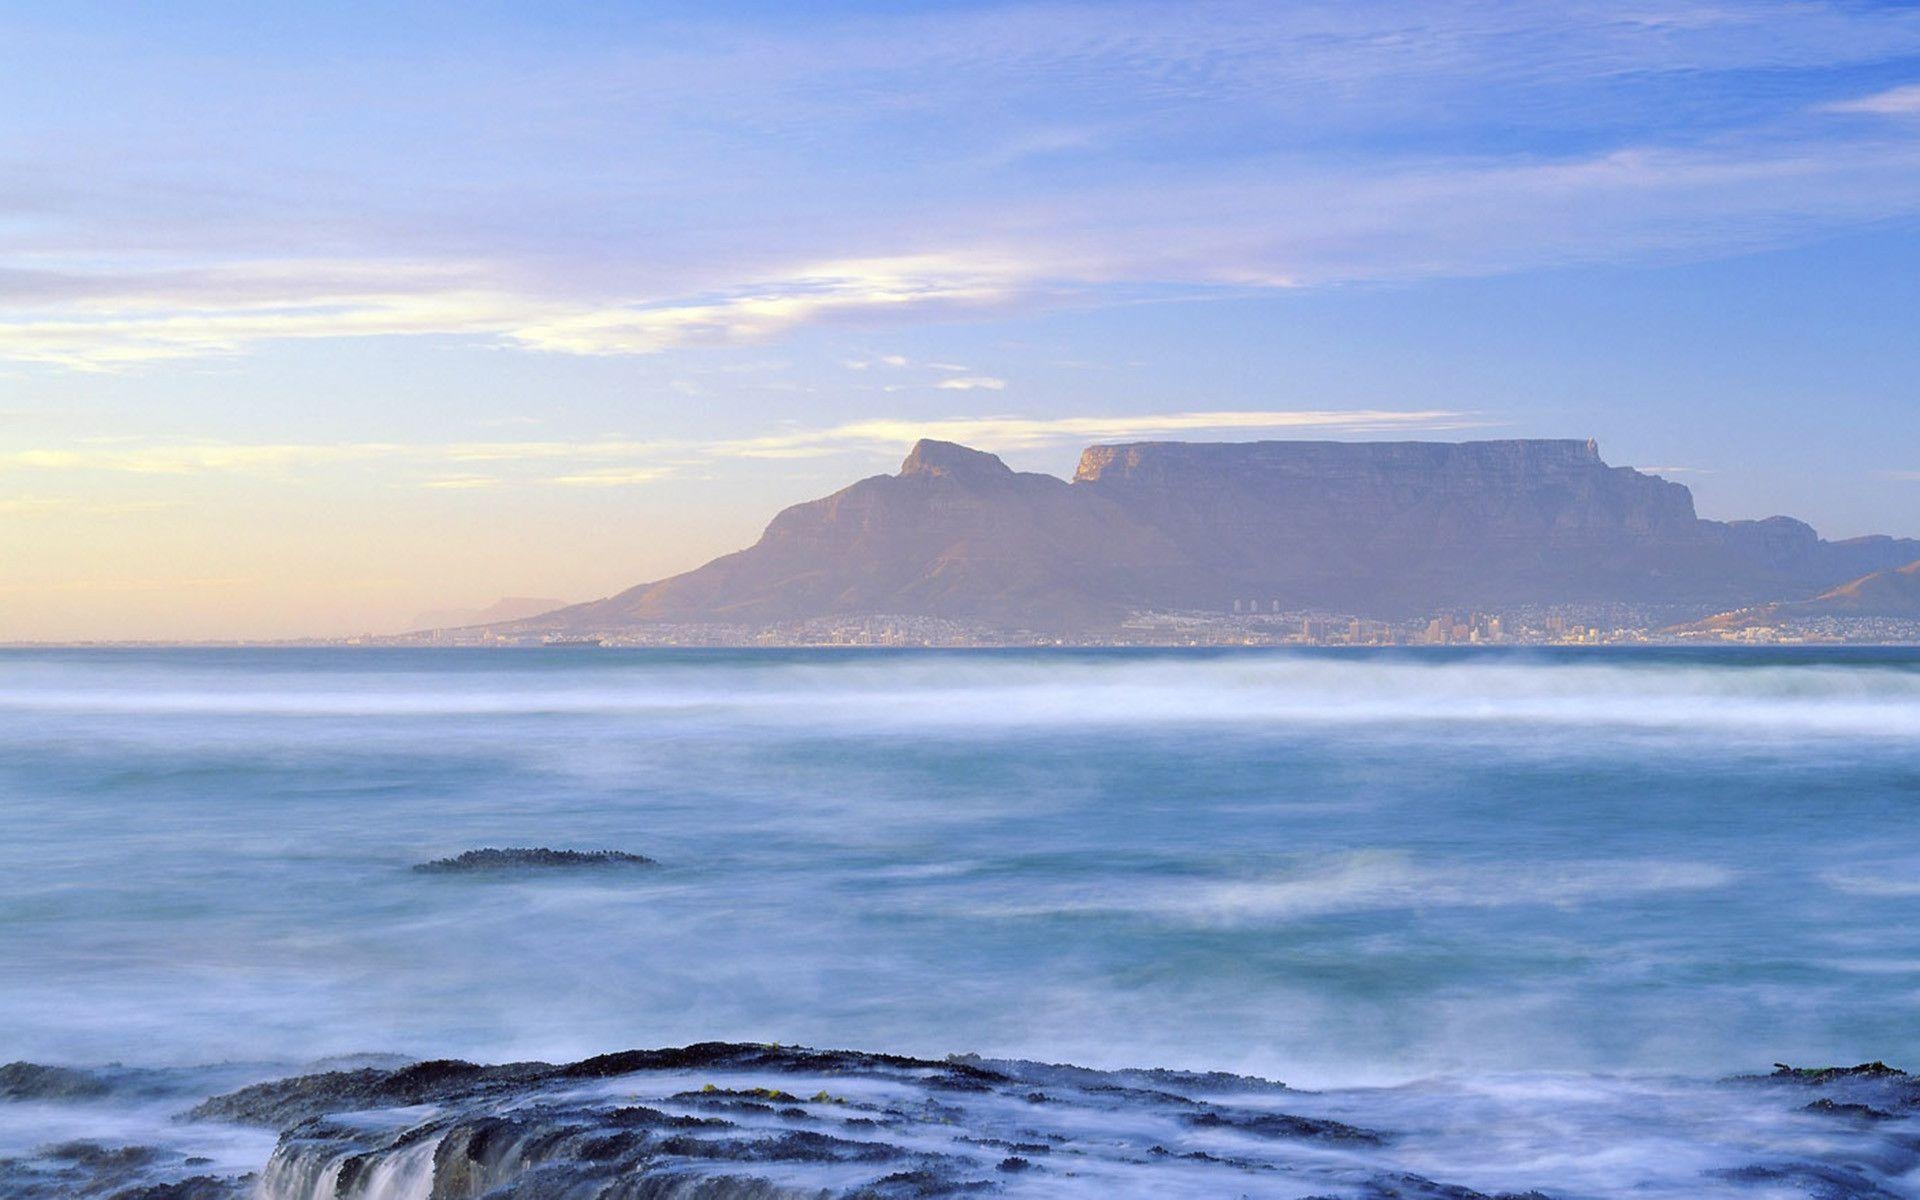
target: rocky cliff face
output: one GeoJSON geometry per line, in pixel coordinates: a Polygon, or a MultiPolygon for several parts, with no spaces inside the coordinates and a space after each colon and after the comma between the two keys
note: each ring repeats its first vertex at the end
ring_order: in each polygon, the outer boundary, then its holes
{"type": "Polygon", "coordinates": [[[1012,471],[994,456],[948,443],[921,441],[896,475],[874,477],[779,514],[756,545],[692,572],[541,619],[545,628],[585,631],[663,620],[765,623],[835,615],[914,614],[1042,629],[1093,628],[1140,609],[1229,609],[1235,600],[1392,616],[1455,606],[1500,607],[1532,603],[1736,604],[1812,595],[1859,575],[1920,558],[1920,542],[1882,537],[1831,544],[1790,518],[1726,523],[1700,520],[1685,486],[1604,462],[1592,441],[1518,440],[1465,443],[1357,443],[1278,441],[1232,444],[1151,443],[1087,449],[1072,481],[1012,471]]]}
{"type": "Polygon", "coordinates": [[[1154,444],[1095,448],[1083,455],[1075,485],[1110,498],[1134,519],[1166,531],[1204,560],[1219,585],[1235,596],[1365,611],[1431,607],[1474,602],[1602,599],[1632,594],[1699,541],[1699,526],[1687,488],[1603,462],[1591,441],[1501,441],[1457,444],[1413,443],[1266,442],[1237,445],[1154,444]]]}
{"type": "Polygon", "coordinates": [[[1166,575],[1187,556],[1163,534],[1131,523],[1117,508],[1052,476],[1013,472],[994,456],[947,443],[924,441],[915,446],[898,475],[870,477],[826,498],[790,508],[777,515],[756,545],[689,573],[567,611],[565,628],[611,628],[642,621],[771,622],[845,613],[915,614],[1021,625],[1108,620],[1126,614],[1143,591],[1140,581],[1166,575]]]}

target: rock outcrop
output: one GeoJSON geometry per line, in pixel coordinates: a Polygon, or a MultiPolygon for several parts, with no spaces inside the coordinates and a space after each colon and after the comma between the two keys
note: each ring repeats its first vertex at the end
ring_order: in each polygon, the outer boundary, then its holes
{"type": "Polygon", "coordinates": [[[1604,1077],[1590,1096],[1570,1098],[1571,1076],[1552,1076],[1533,1092],[1505,1076],[1488,1093],[1441,1082],[1330,1093],[1296,1091],[1274,1081],[1215,1072],[1097,1069],[971,1056],[925,1059],[889,1054],[716,1042],[609,1054],[568,1064],[435,1061],[324,1072],[247,1084],[146,1129],[170,1142],[250,1140],[260,1158],[221,1163],[169,1146],[96,1139],[55,1143],[0,1162],[0,1196],[118,1200],[891,1200],[971,1197],[1241,1196],[1367,1200],[1537,1200],[1559,1195],[1657,1195],[1735,1200],[1755,1194],[1886,1199],[1907,1194],[1920,1162],[1920,1080],[1882,1064],[1776,1072],[1724,1081],[1604,1077]]]}
{"type": "Polygon", "coordinates": [[[458,855],[416,864],[412,869],[416,872],[430,874],[482,874],[577,869],[639,867],[657,866],[656,861],[645,856],[617,850],[577,851],[540,848],[484,848],[466,851],[458,855]]]}
{"type": "Polygon", "coordinates": [[[153,1147],[134,1145],[111,1146],[98,1141],[80,1140],[40,1147],[32,1158],[0,1158],[0,1195],[12,1200],[246,1200],[255,1193],[251,1176],[221,1176],[195,1172],[203,1164],[153,1147]]]}
{"type": "MultiPolygon", "coordinates": [[[[1407,1169],[1396,1130],[1364,1127],[1313,1112],[1320,1099],[1262,1079],[1178,1072],[1110,1072],[971,1056],[934,1060],[846,1051],[709,1043],[674,1049],[623,1052],[564,1066],[427,1063],[385,1074],[357,1072],[261,1085],[209,1103],[199,1115],[262,1121],[284,1131],[260,1181],[263,1200],[398,1200],[402,1197],[580,1200],[644,1197],[853,1198],[1166,1195],[1311,1196],[1415,1200],[1546,1200],[1555,1181],[1538,1180],[1540,1191],[1492,1193],[1407,1169]]],[[[1920,1152],[1902,1137],[1920,1092],[1911,1076],[1877,1066],[1794,1072],[1701,1086],[1694,1103],[1751,1108],[1749,1119],[1800,1112],[1822,1137],[1700,1173],[1696,1195],[1740,1195],[1754,1182],[1772,1181],[1808,1195],[1891,1196],[1887,1183],[1920,1164],[1920,1152]]],[[[1621,1163],[1619,1186],[1632,1192],[1640,1165],[1621,1163]]]]}
{"type": "Polygon", "coordinates": [[[1089,448],[1072,481],[1013,471],[992,455],[949,443],[921,441],[894,476],[876,476],[778,514],[756,545],[682,575],[504,628],[527,632],[595,633],[660,622],[767,624],[831,616],[915,615],[1042,630],[1094,630],[1142,610],[1228,610],[1241,599],[1272,607],[1401,616],[1449,607],[1611,603],[1716,607],[1814,595],[1850,578],[1920,558],[1920,541],[1878,537],[1831,543],[1791,518],[1730,522],[1702,521],[1685,486],[1603,461],[1593,441],[1531,441],[1359,443],[1280,441],[1231,444],[1147,443],[1089,448]]]}

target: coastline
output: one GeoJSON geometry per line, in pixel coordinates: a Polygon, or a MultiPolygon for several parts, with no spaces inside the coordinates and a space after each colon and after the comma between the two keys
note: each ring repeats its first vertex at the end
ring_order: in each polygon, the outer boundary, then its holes
{"type": "MultiPolygon", "coordinates": [[[[0,780],[21,834],[0,848],[0,1060],[175,1065],[89,1070],[0,1108],[1,1194],[27,1199],[231,1200],[291,1136],[340,1200],[413,1200],[453,1126],[498,1130],[539,1110],[539,1145],[577,1144],[665,1174],[618,1195],[702,1195],[701,1171],[858,1189],[987,1185],[1007,1196],[1545,1197],[1895,1197],[1912,1193],[1913,1107],[1904,1075],[1724,1081],[1768,1063],[1910,1062],[1919,843],[1901,818],[1920,766],[1920,659],[1911,649],[1530,647],[1243,649],[465,651],[305,649],[10,651],[0,780]],[[879,1056],[850,1055],[830,1080],[796,1059],[580,1078],[564,1072],[602,1047],[686,1044],[714,1034],[927,1055],[905,1081],[879,1056]],[[212,1097],[313,1072],[370,1073],[357,1096],[312,1083],[325,1108],[375,1114],[343,1121],[310,1108],[286,1124],[174,1120],[212,1097]],[[1089,1065],[1090,1072],[962,1058],[1009,1081],[954,1087],[948,1049],[1089,1065]],[[431,1067],[356,1054],[367,1049],[554,1067],[431,1067]],[[1374,1139],[1299,1136],[1275,1115],[1363,1130],[1374,1139]],[[781,1157],[810,1144],[837,1161],[781,1157]],[[1120,1073],[1127,1063],[1200,1070],[1120,1073]]],[[[545,1175],[494,1197],[549,1200],[545,1175]]],[[[449,1182],[432,1200],[487,1195],[449,1182]]]]}
{"type": "Polygon", "coordinates": [[[51,1132],[56,1109],[83,1128],[117,1106],[145,1112],[148,1142],[53,1137],[34,1152],[0,1156],[0,1194],[24,1200],[87,1195],[109,1200],[530,1200],[843,1198],[851,1200],[977,1196],[1315,1196],[1415,1200],[1555,1200],[1628,1193],[1655,1199],[1747,1195],[1768,1184],[1793,1195],[1899,1197],[1920,1159],[1913,1133],[1920,1079],[1877,1063],[1700,1080],[1662,1076],[1536,1074],[1419,1081],[1398,1087],[1303,1091],[1269,1079],[1186,1069],[1103,1070],[964,1054],[938,1059],[761,1044],[698,1043],[682,1047],[612,1053],[566,1064],[336,1061],[320,1072],[246,1080],[247,1068],[175,1069],[0,1067],[0,1115],[31,1107],[51,1132]]]}

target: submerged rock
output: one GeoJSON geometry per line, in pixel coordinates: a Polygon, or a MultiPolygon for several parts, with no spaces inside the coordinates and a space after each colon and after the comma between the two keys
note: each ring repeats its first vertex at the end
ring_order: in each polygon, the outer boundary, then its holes
{"type": "Polygon", "coordinates": [[[40,1147],[31,1157],[0,1158],[0,1195],[12,1200],[77,1200],[84,1197],[105,1200],[241,1200],[253,1192],[253,1176],[224,1177],[191,1172],[201,1163],[176,1153],[141,1145],[112,1146],[93,1141],[75,1141],[40,1147]]]}
{"type": "Polygon", "coordinates": [[[247,1076],[249,1069],[243,1065],[230,1064],[212,1068],[143,1068],[122,1066],[76,1067],[18,1061],[0,1065],[0,1102],[40,1102],[73,1103],[197,1094],[204,1095],[208,1085],[230,1087],[247,1076]]]}
{"type": "Polygon", "coordinates": [[[1907,1073],[1879,1061],[1875,1061],[1846,1067],[1833,1066],[1816,1068],[1797,1068],[1785,1063],[1776,1063],[1774,1073],[1763,1077],[1742,1077],[1746,1079],[1762,1078],[1770,1081],[1795,1083],[1818,1086],[1845,1080],[1893,1081],[1910,1086],[1915,1081],[1907,1073]]]}
{"type": "Polygon", "coordinates": [[[413,871],[434,874],[479,873],[575,868],[650,867],[658,865],[656,861],[645,856],[614,850],[583,851],[543,848],[482,848],[468,851],[453,857],[416,864],[413,871]]]}
{"type": "Polygon", "coordinates": [[[1836,1116],[1867,1117],[1891,1117],[1897,1113],[1920,1114],[1920,1078],[1877,1061],[1846,1067],[1799,1068],[1777,1063],[1772,1074],[1736,1077],[1736,1083],[1793,1089],[1797,1092],[1817,1092],[1817,1097],[1803,1105],[1803,1111],[1836,1116]]]}
{"type": "Polygon", "coordinates": [[[101,1072],[17,1061],[0,1065],[0,1100],[66,1100],[99,1098],[108,1095],[113,1089],[101,1072]]]}

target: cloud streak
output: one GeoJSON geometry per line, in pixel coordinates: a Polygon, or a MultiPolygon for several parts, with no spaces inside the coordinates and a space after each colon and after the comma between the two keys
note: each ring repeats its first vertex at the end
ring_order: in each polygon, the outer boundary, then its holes
{"type": "Polygon", "coordinates": [[[1920,84],[1911,84],[1850,100],[1834,102],[1822,106],[1823,111],[1837,113],[1853,113],[1889,116],[1920,116],[1920,84]]]}
{"type": "Polygon", "coordinates": [[[681,28],[670,52],[649,43],[537,50],[526,41],[420,50],[462,84],[451,95],[362,67],[298,62],[318,90],[369,96],[365,112],[309,107],[315,130],[284,145],[283,98],[260,79],[296,73],[204,61],[222,120],[150,123],[140,106],[78,97],[73,131],[37,128],[40,157],[0,164],[0,360],[98,372],[244,354],[285,341],[439,336],[545,354],[613,357],[768,342],[819,326],[871,327],[1087,306],[1731,253],[1920,211],[1920,135],[1905,121],[1835,121],[1832,115],[1920,113],[1920,83],[1858,96],[1822,74],[1920,54],[1920,12],[1827,3],[1556,5],[1438,0],[1431,4],[1009,6],[831,20],[747,36],[721,19],[681,28]],[[1816,91],[1732,105],[1721,122],[1685,117],[1751,71],[1802,72],[1816,91]],[[218,164],[183,180],[168,153],[183,124],[208,141],[182,160],[218,164]],[[477,120],[517,88],[544,98],[511,124],[477,120]]]}
{"type": "Polygon", "coordinates": [[[576,296],[521,287],[504,268],[492,272],[472,264],[354,263],[349,271],[327,262],[272,263],[98,278],[83,270],[67,271],[18,288],[10,306],[0,301],[0,358],[98,371],[151,362],[236,354],[265,341],[433,335],[469,336],[535,351],[581,355],[651,354],[680,347],[758,343],[805,324],[910,311],[923,316],[1003,303],[1033,285],[1033,266],[980,254],[927,254],[806,264],[709,294],[640,299],[576,296]]]}
{"type": "Polygon", "coordinates": [[[180,507],[182,502],[170,500],[156,500],[109,502],[73,497],[27,496],[0,497],[0,516],[15,517],[115,517],[161,511],[180,507]]]}
{"type": "Polygon", "coordinates": [[[611,488],[650,484],[694,466],[730,460],[802,459],[844,454],[891,455],[923,437],[976,444],[997,451],[1027,450],[1069,442],[1110,441],[1211,433],[1232,436],[1310,432],[1344,435],[1459,430],[1483,424],[1476,415],[1444,410],[1224,410],[1147,414],[1049,418],[994,416],[937,419],[879,418],[737,438],[698,440],[493,441],[412,444],[393,442],[289,443],[175,443],[84,445],[0,451],[0,473],[30,472],[81,477],[98,473],[155,476],[213,475],[290,478],[332,469],[375,467],[413,478],[413,486],[440,491],[484,490],[510,483],[581,488],[611,488]]]}
{"type": "MultiPolygon", "coordinates": [[[[1244,177],[1108,187],[1093,202],[1098,222],[1036,212],[1037,232],[994,246],[938,246],[895,255],[835,258],[755,269],[744,279],[713,278],[699,290],[635,296],[562,287],[504,263],[328,262],[216,265],[193,271],[118,272],[109,283],[80,268],[19,288],[0,307],[0,359],[94,371],[245,352],[277,341],[377,337],[449,336],[554,355],[613,356],[765,343],[809,327],[923,323],[1051,309],[1252,294],[1345,284],[1472,276],[1582,263],[1663,260],[1752,249],[1852,223],[1920,212],[1920,137],[1871,135],[1813,145],[1790,139],[1720,140],[1687,147],[1630,147],[1593,155],[1508,161],[1425,159],[1346,167],[1272,162],[1237,168],[1244,177]]],[[[959,376],[933,385],[951,390],[993,389],[989,376],[959,376]]]]}
{"type": "Polygon", "coordinates": [[[932,385],[938,390],[968,391],[977,390],[1001,391],[1006,387],[1005,381],[996,377],[984,376],[962,376],[942,380],[932,385]]]}
{"type": "Polygon", "coordinates": [[[773,457],[824,454],[852,448],[879,452],[903,449],[921,438],[958,442],[1000,451],[1028,449],[1066,442],[1119,441],[1205,433],[1227,434],[1320,432],[1353,435],[1399,430],[1433,432],[1471,428],[1483,423],[1473,414],[1441,410],[1256,410],[1046,418],[991,416],[925,420],[886,418],[850,422],[828,428],[715,443],[712,450],[725,457],[773,457]]]}

